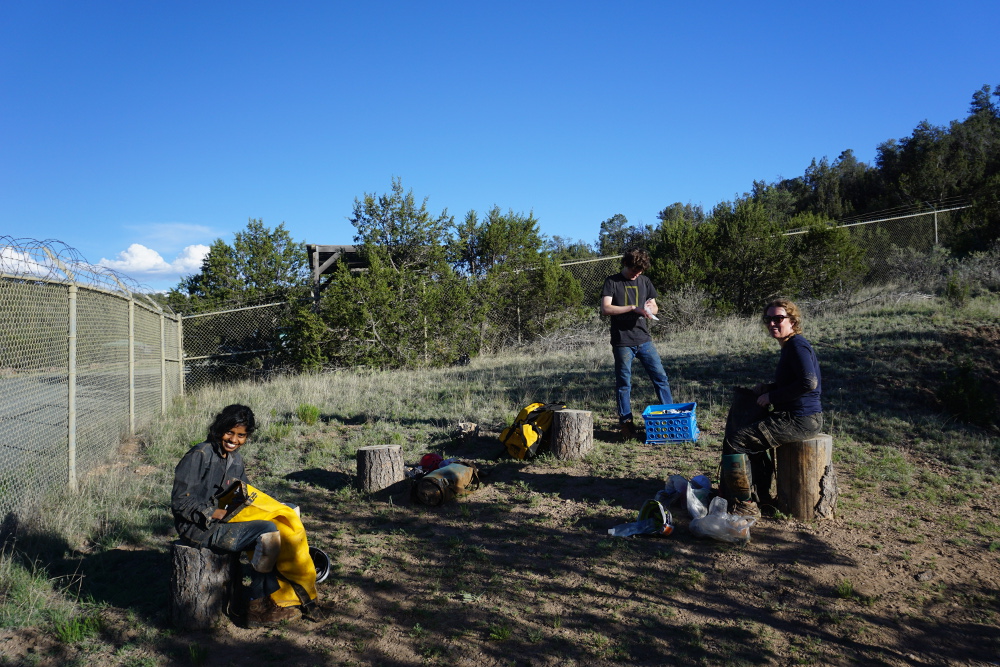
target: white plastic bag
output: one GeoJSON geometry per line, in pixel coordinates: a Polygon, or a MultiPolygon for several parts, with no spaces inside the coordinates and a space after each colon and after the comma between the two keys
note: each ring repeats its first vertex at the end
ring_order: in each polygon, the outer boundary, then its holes
{"type": "Polygon", "coordinates": [[[712,488],[712,481],[705,475],[696,475],[690,481],[689,486],[693,488],[694,493],[699,500],[704,504],[708,502],[708,498],[711,494],[712,488]]]}
{"type": "Polygon", "coordinates": [[[663,490],[657,492],[653,498],[668,508],[685,497],[689,486],[693,487],[695,495],[704,504],[711,492],[711,481],[706,475],[699,475],[692,478],[690,482],[683,475],[671,475],[668,479],[663,490]]]}
{"type": "Polygon", "coordinates": [[[689,527],[692,533],[699,536],[708,537],[722,541],[736,543],[747,543],[750,539],[750,529],[756,522],[756,518],[734,515],[727,513],[727,503],[725,499],[717,497],[712,500],[708,510],[689,484],[687,494],[687,500],[688,510],[692,517],[689,527]]]}
{"type": "Polygon", "coordinates": [[[680,499],[685,497],[688,482],[686,478],[680,475],[671,475],[668,479],[664,488],[655,494],[654,499],[659,502],[666,508],[678,502],[680,499]]]}

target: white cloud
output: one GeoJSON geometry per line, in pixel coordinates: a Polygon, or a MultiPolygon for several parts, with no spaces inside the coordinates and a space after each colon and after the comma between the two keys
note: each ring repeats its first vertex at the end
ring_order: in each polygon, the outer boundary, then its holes
{"type": "Polygon", "coordinates": [[[174,275],[178,276],[194,273],[200,269],[202,261],[209,251],[209,246],[198,244],[186,246],[171,263],[166,262],[158,252],[141,244],[133,243],[126,250],[119,253],[116,259],[110,260],[103,257],[98,264],[132,276],[166,277],[174,275]]]}
{"type": "Polygon", "coordinates": [[[178,273],[187,274],[192,274],[200,271],[204,259],[208,254],[210,250],[210,246],[200,244],[186,246],[176,258],[172,265],[178,273]]]}
{"type": "Polygon", "coordinates": [[[128,249],[118,254],[118,259],[110,260],[102,258],[98,264],[127,274],[136,273],[156,274],[169,272],[172,268],[156,251],[134,242],[128,249]]]}
{"type": "Polygon", "coordinates": [[[30,275],[44,277],[52,273],[51,261],[40,261],[28,252],[9,246],[2,246],[0,250],[0,272],[12,275],[30,275]]]}

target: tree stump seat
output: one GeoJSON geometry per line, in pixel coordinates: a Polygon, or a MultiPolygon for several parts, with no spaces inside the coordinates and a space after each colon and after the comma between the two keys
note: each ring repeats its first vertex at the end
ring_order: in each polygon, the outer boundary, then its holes
{"type": "Polygon", "coordinates": [[[822,433],[807,440],[784,443],[776,449],[776,481],[779,506],[798,520],[809,521],[820,519],[830,519],[834,517],[838,492],[835,472],[832,463],[832,436],[822,433]]]}
{"type": "Polygon", "coordinates": [[[236,569],[238,565],[238,554],[218,553],[206,548],[191,546],[180,541],[171,543],[170,615],[173,625],[179,629],[200,630],[212,628],[226,615],[233,597],[234,587],[240,583],[236,569]]]}
{"type": "Polygon", "coordinates": [[[359,448],[356,455],[358,486],[361,491],[367,493],[374,493],[387,488],[400,481],[405,479],[404,465],[400,445],[377,445],[359,448]]]}
{"type": "Polygon", "coordinates": [[[550,437],[550,449],[555,457],[562,460],[578,460],[584,458],[593,448],[593,416],[591,411],[567,409],[553,411],[553,419],[550,437]]]}

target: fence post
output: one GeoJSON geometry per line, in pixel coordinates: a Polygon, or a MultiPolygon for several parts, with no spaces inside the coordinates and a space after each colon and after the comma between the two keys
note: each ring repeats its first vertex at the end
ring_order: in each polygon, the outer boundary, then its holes
{"type": "Polygon", "coordinates": [[[517,306],[517,320],[518,342],[518,346],[522,345],[522,331],[521,314],[521,310],[519,306],[517,306]]]}
{"type": "Polygon", "coordinates": [[[70,490],[74,492],[77,490],[76,456],[76,400],[77,322],[77,285],[71,282],[68,287],[68,350],[67,365],[68,375],[67,379],[68,391],[67,399],[68,485],[70,490]]]}
{"type": "Polygon", "coordinates": [[[183,341],[183,324],[182,326],[183,316],[179,313],[175,313],[177,326],[177,347],[179,391],[182,397],[185,393],[185,367],[183,341]]]}
{"type": "MultiPolygon", "coordinates": [[[[425,367],[428,363],[428,326],[426,313],[423,316],[423,359],[425,367]]],[[[423,310],[426,303],[426,282],[422,280],[421,283],[421,310],[423,310]]]]}
{"type": "Polygon", "coordinates": [[[159,318],[160,332],[160,374],[161,396],[161,415],[165,414],[166,410],[167,400],[166,367],[166,356],[165,345],[166,341],[165,332],[165,314],[161,309],[159,318]]]}
{"type": "Polygon", "coordinates": [[[130,290],[128,305],[128,362],[129,384],[129,405],[128,410],[129,432],[130,437],[135,434],[135,406],[136,402],[135,391],[135,306],[134,299],[130,290]]]}

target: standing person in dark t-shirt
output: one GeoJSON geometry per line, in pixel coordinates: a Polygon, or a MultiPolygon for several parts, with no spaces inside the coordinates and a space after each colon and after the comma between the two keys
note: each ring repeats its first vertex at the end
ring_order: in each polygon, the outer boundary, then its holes
{"type": "Polygon", "coordinates": [[[760,512],[752,497],[733,492],[738,485],[729,477],[731,469],[752,469],[754,477],[763,472],[765,479],[750,479],[759,501],[768,501],[773,464],[768,452],[787,442],[801,441],[814,437],[822,430],[823,420],[821,401],[822,383],[819,365],[813,348],[802,334],[802,314],[797,305],[786,299],[778,299],[768,304],[764,311],[763,321],[770,336],[779,342],[781,349],[773,383],[760,383],[754,388],[759,408],[774,407],[763,418],[726,435],[723,442],[722,493],[730,503],[729,511],[735,514],[759,516],[760,512]]]}
{"type": "Polygon", "coordinates": [[[660,404],[669,404],[673,402],[668,380],[659,356],[648,331],[647,319],[655,316],[659,309],[655,300],[658,294],[650,279],[642,274],[650,265],[650,255],[643,249],[631,249],[624,254],[622,260],[622,271],[607,278],[602,289],[600,313],[611,318],[611,343],[614,354],[618,417],[623,439],[628,441],[636,436],[630,400],[631,388],[631,371],[633,360],[638,358],[655,386],[660,404]]]}

